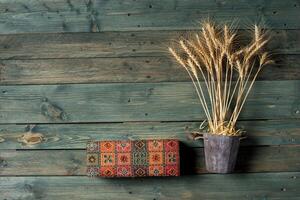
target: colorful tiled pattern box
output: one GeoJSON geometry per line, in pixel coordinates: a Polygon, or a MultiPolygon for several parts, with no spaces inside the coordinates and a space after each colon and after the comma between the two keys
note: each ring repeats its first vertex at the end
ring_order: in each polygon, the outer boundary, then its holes
{"type": "Polygon", "coordinates": [[[126,140],[122,141],[91,141],[87,143],[87,175],[90,176],[113,177],[133,177],[156,176],[180,176],[179,140],[138,140],[134,141],[126,140]]]}

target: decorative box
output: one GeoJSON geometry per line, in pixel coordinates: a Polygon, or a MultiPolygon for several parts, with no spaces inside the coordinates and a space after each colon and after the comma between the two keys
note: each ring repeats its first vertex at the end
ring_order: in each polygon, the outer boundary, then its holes
{"type": "Polygon", "coordinates": [[[91,141],[87,143],[87,175],[90,176],[113,177],[134,177],[157,176],[180,176],[179,140],[168,139],[170,140],[140,140],[132,141],[128,140],[118,141],[91,141]]]}

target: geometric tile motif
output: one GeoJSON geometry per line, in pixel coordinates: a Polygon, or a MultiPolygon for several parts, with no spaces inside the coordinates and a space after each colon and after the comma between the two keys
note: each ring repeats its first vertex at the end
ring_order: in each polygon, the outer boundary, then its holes
{"type": "Polygon", "coordinates": [[[164,141],[165,143],[165,151],[171,151],[175,152],[178,148],[179,150],[179,143],[173,140],[168,140],[164,141]]]}
{"type": "Polygon", "coordinates": [[[163,176],[164,174],[164,167],[162,166],[149,166],[149,176],[163,176]]]}
{"type": "Polygon", "coordinates": [[[131,173],[131,166],[118,166],[117,169],[117,176],[124,177],[128,177],[132,176],[131,173]]]}
{"type": "Polygon", "coordinates": [[[163,150],[163,141],[159,140],[149,140],[148,145],[148,151],[152,152],[159,151],[157,152],[162,152],[163,150]]]}
{"type": "Polygon", "coordinates": [[[166,164],[171,165],[175,165],[178,161],[178,157],[179,157],[177,152],[165,152],[165,160],[166,164]]]}
{"type": "Polygon", "coordinates": [[[132,141],[128,140],[108,141],[89,141],[87,144],[87,155],[86,159],[87,167],[87,175],[90,176],[113,177],[133,177],[156,176],[179,176],[180,174],[179,144],[178,140],[138,140],[132,141]]]}
{"type": "Polygon", "coordinates": [[[138,177],[142,177],[147,175],[147,166],[134,166],[134,175],[138,177]]]}
{"type": "Polygon", "coordinates": [[[91,177],[98,176],[99,174],[99,167],[87,167],[87,175],[91,177]]]}
{"type": "Polygon", "coordinates": [[[146,150],[146,141],[142,140],[135,140],[137,141],[133,141],[134,146],[133,144],[134,150],[135,151],[141,151],[145,152],[146,150]]]}
{"type": "Polygon", "coordinates": [[[163,152],[149,152],[149,165],[162,165],[163,163],[163,152]]]}
{"type": "Polygon", "coordinates": [[[116,170],[114,166],[109,166],[111,167],[100,167],[100,175],[104,177],[114,177],[116,173],[116,170]]]}
{"type": "Polygon", "coordinates": [[[179,172],[178,173],[178,168],[174,165],[175,166],[167,165],[165,169],[166,169],[166,176],[176,176],[179,172]]]}
{"type": "Polygon", "coordinates": [[[101,165],[102,166],[114,166],[115,164],[115,153],[101,153],[100,156],[101,154],[101,159],[100,157],[101,163],[100,161],[101,165]]]}
{"type": "Polygon", "coordinates": [[[130,165],[131,163],[131,154],[129,153],[118,153],[117,156],[117,165],[130,165]]]}
{"type": "Polygon", "coordinates": [[[114,152],[115,148],[115,143],[111,141],[103,141],[105,142],[100,142],[100,152],[114,152]]]}
{"type": "Polygon", "coordinates": [[[99,154],[95,153],[89,153],[91,154],[87,154],[87,164],[90,166],[95,166],[99,165],[99,160],[98,158],[99,154]]]}
{"type": "Polygon", "coordinates": [[[126,140],[122,141],[119,141],[116,143],[117,147],[117,152],[131,152],[131,141],[127,141],[126,140]]]}
{"type": "Polygon", "coordinates": [[[98,152],[99,150],[99,146],[97,141],[89,141],[87,144],[87,152],[98,152]]]}
{"type": "Polygon", "coordinates": [[[133,152],[133,165],[147,165],[148,163],[148,161],[147,152],[143,151],[145,152],[133,152]]]}

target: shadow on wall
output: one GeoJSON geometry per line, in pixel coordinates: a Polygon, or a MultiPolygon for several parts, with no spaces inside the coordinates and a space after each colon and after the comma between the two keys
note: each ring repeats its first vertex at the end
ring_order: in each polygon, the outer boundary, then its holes
{"type": "MultiPolygon", "coordinates": [[[[181,175],[188,175],[197,174],[197,166],[196,164],[199,159],[199,155],[197,155],[196,149],[187,146],[181,142],[180,145],[180,171],[181,175]]],[[[197,148],[200,149],[203,151],[203,148],[197,148]]]]}

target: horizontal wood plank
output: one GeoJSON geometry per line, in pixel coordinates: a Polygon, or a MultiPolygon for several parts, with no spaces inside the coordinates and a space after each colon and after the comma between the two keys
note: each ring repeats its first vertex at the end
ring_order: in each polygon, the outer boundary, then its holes
{"type": "MultiPolygon", "coordinates": [[[[204,119],[204,114],[195,93],[191,83],[180,82],[173,83],[157,83],[89,84],[50,85],[0,86],[0,123],[55,123],[78,122],[114,122],[137,121],[188,121],[204,119]]],[[[299,110],[300,96],[299,89],[300,81],[260,81],[255,84],[241,115],[239,119],[268,119],[299,118],[300,114],[299,110]]]]}
{"type": "Polygon", "coordinates": [[[283,173],[259,173],[245,174],[223,175],[216,175],[212,174],[193,176],[186,176],[175,178],[156,178],[134,179],[91,179],[87,177],[0,177],[0,192],[3,199],[29,199],[34,200],[41,199],[54,200],[58,199],[62,200],[77,199],[85,200],[90,199],[118,199],[121,197],[125,200],[152,199],[180,200],[189,199],[226,199],[230,200],[251,199],[278,199],[295,200],[300,198],[299,183],[300,185],[299,172],[287,172],[283,173]]]}
{"type": "MultiPolygon", "coordinates": [[[[27,151],[1,150],[0,155],[0,175],[10,176],[15,175],[77,175],[86,175],[86,150],[49,150],[27,151]]],[[[236,171],[239,172],[270,172],[293,171],[300,171],[300,162],[299,158],[300,154],[300,146],[279,146],[277,147],[273,146],[271,147],[244,147],[240,148],[236,171]]],[[[204,155],[203,148],[181,148],[182,152],[182,173],[185,174],[206,173],[204,161],[204,155]]]]}
{"type": "MultiPolygon", "coordinates": [[[[27,34],[5,35],[0,35],[0,59],[30,59],[53,58],[85,58],[102,57],[155,56],[170,56],[167,49],[175,39],[179,38],[179,36],[189,34],[184,31],[148,31],[136,32],[133,31],[129,32],[116,32],[94,33],[51,34],[27,34]]],[[[272,38],[268,45],[268,49],[274,54],[300,54],[300,30],[276,30],[269,32],[272,38]]],[[[250,33],[247,31],[241,31],[242,36],[250,33]]]]}
{"type": "MultiPolygon", "coordinates": [[[[0,123],[36,123],[91,122],[113,122],[136,121],[179,121],[200,120],[204,118],[204,113],[203,113],[191,83],[178,82],[174,83],[165,83],[97,84],[47,85],[5,86],[0,86],[0,100],[1,104],[0,111],[0,123]]],[[[242,113],[239,119],[268,119],[299,118],[299,87],[300,81],[260,81],[255,84],[242,113]]]]}
{"type": "MultiPolygon", "coordinates": [[[[0,82],[2,85],[11,84],[54,84],[77,83],[87,83],[134,82],[161,82],[184,81],[189,81],[189,77],[184,69],[183,69],[169,57],[128,57],[126,58],[112,58],[68,59],[44,59],[22,60],[4,60],[0,61],[0,82]]],[[[258,80],[300,80],[300,56],[296,55],[282,55],[277,59],[281,59],[276,64],[265,67],[261,74],[259,75],[258,80]]]]}
{"type": "MultiPolygon", "coordinates": [[[[189,147],[202,147],[203,145],[202,141],[192,141],[186,136],[193,131],[198,131],[201,122],[169,122],[165,123],[153,122],[140,122],[138,123],[117,123],[83,124],[52,124],[22,125],[0,125],[0,149],[80,149],[85,148],[87,140],[103,140],[107,139],[116,140],[123,140],[163,138],[175,138],[180,140],[185,145],[189,147]],[[37,134],[41,134],[43,138],[42,142],[32,145],[21,139],[23,135],[28,133],[37,134]]],[[[247,139],[241,141],[241,146],[282,145],[300,144],[300,125],[299,120],[269,120],[267,121],[239,121],[238,127],[246,131],[247,139]]]]}
{"type": "Polygon", "coordinates": [[[249,28],[244,22],[262,22],[274,29],[282,28],[291,29],[299,29],[300,25],[298,21],[299,15],[299,5],[297,1],[293,0],[289,0],[282,2],[277,1],[265,2],[255,1],[252,3],[236,1],[228,1],[224,3],[214,2],[213,3],[208,0],[196,1],[184,1],[181,4],[174,0],[157,0],[150,2],[146,0],[140,1],[105,1],[101,0],[81,1],[65,1],[61,0],[53,2],[46,0],[37,2],[31,1],[25,3],[21,1],[15,1],[16,5],[8,2],[7,0],[2,0],[1,10],[5,10],[0,15],[0,33],[4,34],[13,33],[55,32],[88,32],[111,31],[150,30],[166,30],[191,29],[197,26],[197,21],[212,15],[216,21],[231,21],[235,19],[240,19],[242,28],[249,28]],[[118,6],[111,6],[116,4],[118,6]]]}
{"type": "Polygon", "coordinates": [[[25,2],[21,0],[14,0],[13,2],[10,0],[1,0],[0,11],[4,13],[19,13],[42,12],[78,11],[87,12],[89,8],[96,9],[100,11],[115,12],[121,13],[127,10],[135,11],[139,9],[140,10],[151,10],[155,11],[160,10],[167,10],[172,9],[177,10],[184,9],[211,8],[221,9],[225,8],[239,10],[237,9],[255,8],[259,8],[264,7],[267,9],[284,8],[290,8],[299,6],[297,1],[288,0],[284,2],[273,0],[267,3],[263,3],[257,0],[249,2],[230,1],[218,2],[212,2],[208,0],[199,0],[201,1],[193,0],[186,0],[178,2],[174,0],[153,0],[150,2],[146,0],[135,1],[121,0],[108,1],[98,0],[85,1],[77,0],[66,1],[58,0],[45,0],[25,2]]]}

